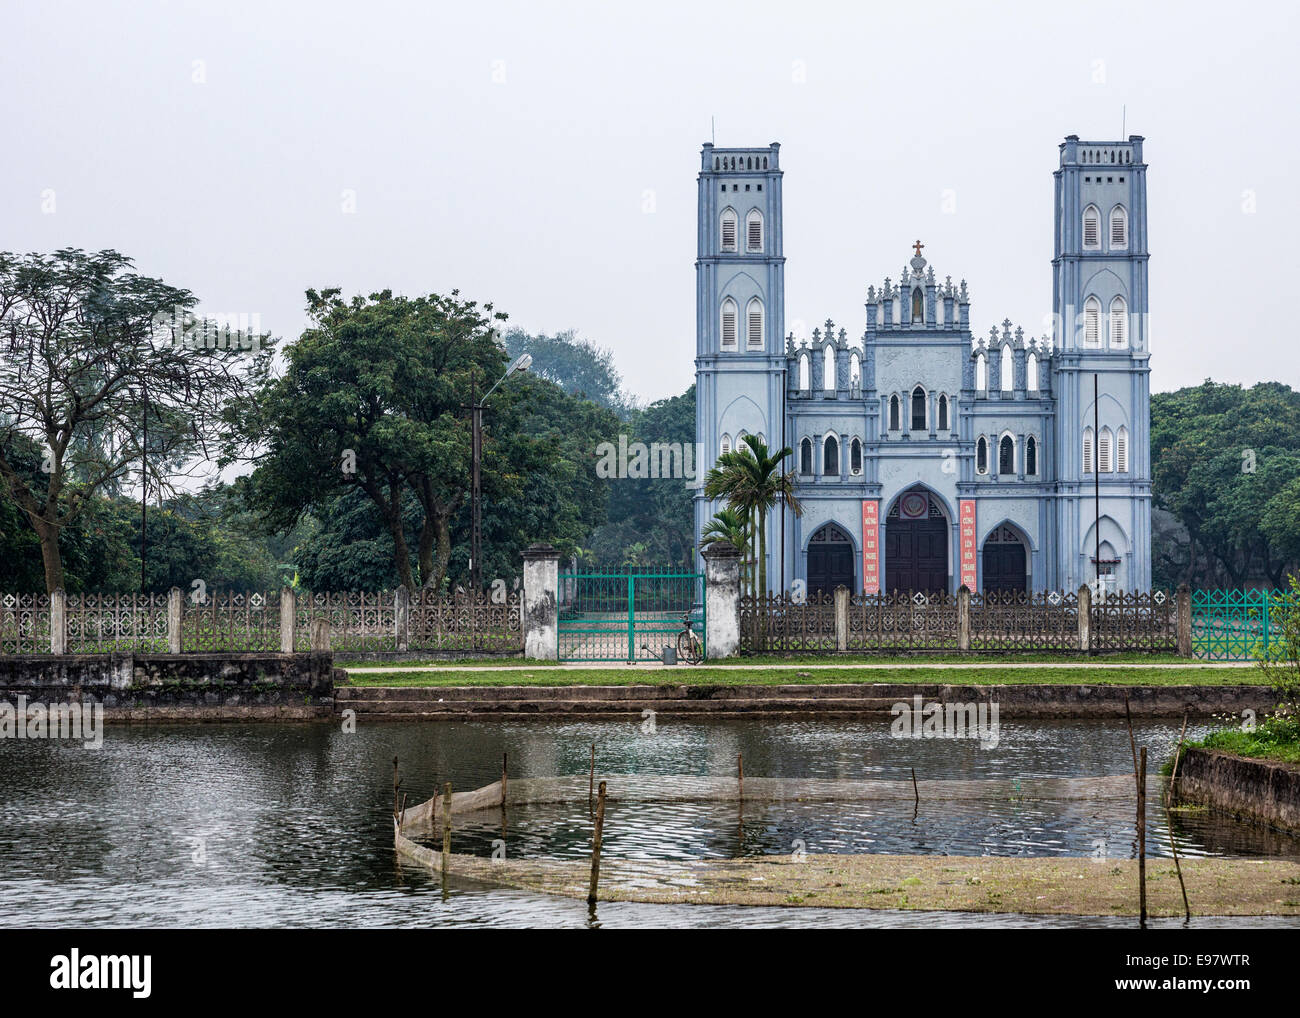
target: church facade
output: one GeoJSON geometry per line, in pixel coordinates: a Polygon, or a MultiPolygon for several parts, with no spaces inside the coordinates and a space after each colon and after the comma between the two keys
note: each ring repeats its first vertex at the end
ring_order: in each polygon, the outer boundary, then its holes
{"type": "MultiPolygon", "coordinates": [[[[852,591],[1071,590],[1096,581],[1112,591],[1145,591],[1151,584],[1146,166],[1139,135],[1120,142],[1087,142],[1070,135],[1062,144],[1055,177],[1052,335],[1034,339],[1006,318],[977,339],[971,329],[971,297],[966,282],[938,276],[917,240],[900,275],[868,286],[860,340],[829,320],[801,344],[785,334],[781,148],[703,148],[698,201],[697,316],[697,443],[703,472],[747,435],[757,435],[773,450],[788,446],[802,515],[778,508],[767,521],[770,590],[830,591],[842,583],[852,591]]],[[[696,541],[718,506],[697,490],[695,510],[696,541]]]]}

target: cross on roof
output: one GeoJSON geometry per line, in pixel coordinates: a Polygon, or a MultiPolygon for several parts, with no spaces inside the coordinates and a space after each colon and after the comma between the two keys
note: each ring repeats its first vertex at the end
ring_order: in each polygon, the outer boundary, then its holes
{"type": "Polygon", "coordinates": [[[919,257],[921,253],[921,249],[925,246],[918,240],[914,244],[915,254],[919,257]]]}

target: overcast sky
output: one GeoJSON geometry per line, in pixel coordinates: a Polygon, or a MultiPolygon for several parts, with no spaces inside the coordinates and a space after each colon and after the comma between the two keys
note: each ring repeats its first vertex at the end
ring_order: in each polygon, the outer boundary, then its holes
{"type": "Polygon", "coordinates": [[[113,247],[135,258],[139,270],[195,291],[207,312],[259,314],[263,328],[288,338],[302,330],[304,289],[460,291],[509,313],[511,324],[536,332],[569,329],[613,349],[628,389],[645,401],[679,393],[693,380],[696,172],[715,117],[718,146],[783,143],[788,329],[830,318],[860,337],[866,286],[897,275],[919,237],[938,275],[969,280],[975,334],[1007,317],[1036,333],[1051,305],[1052,175],[1064,135],[1099,141],[1144,134],[1150,208],[1153,389],[1217,380],[1300,382],[1300,344],[1291,329],[1300,206],[1296,5],[1288,3],[884,4],[737,3],[569,4],[418,3],[0,3],[5,11],[0,96],[7,142],[0,166],[0,250],[113,247]]]}

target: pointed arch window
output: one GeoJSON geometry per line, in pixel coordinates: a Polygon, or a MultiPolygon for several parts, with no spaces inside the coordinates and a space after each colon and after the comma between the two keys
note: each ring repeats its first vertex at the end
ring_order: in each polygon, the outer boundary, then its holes
{"type": "Polygon", "coordinates": [[[976,445],[976,473],[982,475],[987,474],[988,470],[988,446],[987,439],[981,435],[978,439],[976,445]]]}
{"type": "Polygon", "coordinates": [[[1128,451],[1128,429],[1124,425],[1117,430],[1116,445],[1116,472],[1125,473],[1129,472],[1128,451]]]}
{"type": "Polygon", "coordinates": [[[823,473],[827,475],[836,475],[840,474],[839,451],[839,442],[832,434],[825,438],[823,453],[823,473]]]}
{"type": "Polygon", "coordinates": [[[1027,391],[1036,393],[1039,389],[1038,362],[1036,353],[1031,352],[1027,355],[1026,364],[1026,371],[1027,391]]]}
{"type": "Polygon", "coordinates": [[[1116,205],[1110,212],[1110,246],[1112,250],[1128,248],[1128,221],[1127,212],[1123,205],[1116,205]]]}
{"type": "Polygon", "coordinates": [[[761,299],[753,298],[749,303],[747,309],[747,350],[762,349],[764,332],[764,309],[761,299]]]}
{"type": "Polygon", "coordinates": [[[924,323],[925,318],[924,311],[924,297],[923,292],[919,287],[912,290],[912,299],[911,320],[915,323],[924,323]]]}
{"type": "Polygon", "coordinates": [[[810,365],[808,353],[801,353],[799,360],[799,389],[804,392],[810,391],[810,365]]]}
{"type": "Polygon", "coordinates": [[[928,430],[926,396],[925,390],[919,385],[911,392],[910,426],[911,430],[917,432],[924,432],[928,430]]]}
{"type": "Polygon", "coordinates": [[[758,209],[753,209],[747,214],[746,227],[746,235],[747,239],[746,246],[747,251],[753,253],[763,251],[763,215],[758,209]]]}
{"type": "Polygon", "coordinates": [[[729,297],[724,299],[721,309],[721,349],[733,351],[737,349],[737,318],[738,314],[736,302],[729,297]]]}
{"type": "Polygon", "coordinates": [[[1082,438],[1082,473],[1087,474],[1092,474],[1094,466],[1094,454],[1093,450],[1094,442],[1094,433],[1092,427],[1085,427],[1082,438]]]}
{"type": "Polygon", "coordinates": [[[732,451],[732,441],[729,434],[724,434],[721,439],[720,444],[720,454],[724,455],[732,451]]]}
{"type": "Polygon", "coordinates": [[[737,248],[737,215],[734,209],[728,208],[721,213],[721,248],[723,252],[735,252],[737,248]]]}
{"type": "Polygon", "coordinates": [[[938,398],[937,415],[937,429],[941,431],[949,430],[949,403],[946,395],[942,394],[938,398]]]}
{"type": "Polygon", "coordinates": [[[1015,475],[1015,442],[1011,435],[1004,435],[999,441],[999,468],[998,473],[1002,475],[1015,475]]]}
{"type": "Polygon", "coordinates": [[[1013,373],[1014,365],[1012,349],[1009,344],[1004,344],[1001,351],[1000,362],[1001,388],[1002,392],[1011,392],[1014,387],[1014,377],[1013,373]]]}
{"type": "Polygon", "coordinates": [[[1113,469],[1111,457],[1113,444],[1113,435],[1109,427],[1102,427],[1098,442],[1098,470],[1102,473],[1110,473],[1113,469]]]}
{"type": "Polygon", "coordinates": [[[898,396],[895,394],[890,396],[889,423],[889,431],[897,431],[901,429],[900,414],[900,402],[898,396]]]}
{"type": "Polygon", "coordinates": [[[1100,347],[1100,323],[1101,305],[1099,300],[1094,296],[1089,296],[1085,302],[1084,313],[1084,345],[1088,347],[1100,347]]]}
{"type": "Polygon", "coordinates": [[[984,353],[981,352],[976,356],[975,387],[977,391],[985,391],[987,388],[987,362],[984,353]]]}
{"type": "Polygon", "coordinates": [[[850,387],[855,390],[859,389],[861,384],[861,364],[859,354],[855,351],[850,355],[849,372],[850,387]]]}
{"type": "Polygon", "coordinates": [[[1088,250],[1100,250],[1100,237],[1099,230],[1100,218],[1099,211],[1095,205],[1089,205],[1083,212],[1083,249],[1088,250]]]}
{"type": "Polygon", "coordinates": [[[1037,454],[1037,444],[1036,440],[1033,436],[1029,436],[1026,440],[1025,457],[1025,474],[1029,476],[1036,476],[1038,473],[1037,454]]]}
{"type": "Polygon", "coordinates": [[[824,390],[828,392],[834,392],[837,388],[837,369],[835,351],[833,347],[829,345],[824,348],[823,354],[824,360],[823,374],[824,390]]]}
{"type": "Polygon", "coordinates": [[[809,476],[812,472],[812,441],[808,438],[804,438],[800,444],[800,474],[809,476]]]}
{"type": "Polygon", "coordinates": [[[850,451],[850,470],[853,475],[860,475],[862,472],[862,445],[859,439],[855,437],[851,442],[850,451]]]}
{"type": "Polygon", "coordinates": [[[1110,345],[1114,348],[1122,348],[1128,346],[1128,319],[1127,304],[1123,297],[1117,295],[1112,301],[1110,307],[1110,345]]]}

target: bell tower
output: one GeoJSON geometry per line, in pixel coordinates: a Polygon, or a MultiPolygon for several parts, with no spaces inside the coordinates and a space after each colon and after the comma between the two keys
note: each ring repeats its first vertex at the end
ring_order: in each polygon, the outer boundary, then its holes
{"type": "MultiPolygon", "coordinates": [[[[711,143],[703,146],[698,181],[696,374],[698,477],[702,480],[723,450],[736,448],[743,435],[761,435],[769,448],[779,449],[783,442],[785,349],[784,332],[784,270],[780,144],[756,148],[715,148],[711,143]]],[[[705,500],[701,488],[695,497],[695,530],[697,545],[702,528],[718,507],[705,500]]],[[[769,556],[775,561],[779,543],[768,537],[769,556]]],[[[769,560],[768,575],[779,586],[779,572],[769,560]]]]}
{"type": "Polygon", "coordinates": [[[1147,201],[1143,138],[1134,134],[1125,141],[1089,142],[1071,134],[1060,146],[1060,165],[1055,174],[1053,289],[1054,337],[1051,384],[1058,400],[1056,419],[1058,547],[1056,585],[1070,590],[1099,578],[1111,590],[1145,591],[1151,586],[1151,504],[1147,201]]]}

